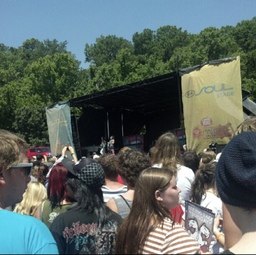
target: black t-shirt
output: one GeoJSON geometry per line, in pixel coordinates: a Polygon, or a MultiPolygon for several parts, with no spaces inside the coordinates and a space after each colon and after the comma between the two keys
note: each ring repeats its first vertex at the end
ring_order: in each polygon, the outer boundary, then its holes
{"type": "Polygon", "coordinates": [[[98,222],[96,214],[89,214],[86,212],[77,211],[73,209],[59,215],[53,222],[50,228],[50,230],[57,244],[60,254],[82,254],[80,253],[89,254],[113,254],[115,250],[116,237],[117,229],[122,220],[119,214],[112,211],[107,207],[106,208],[110,215],[108,222],[102,227],[104,228],[98,226],[98,222]]]}

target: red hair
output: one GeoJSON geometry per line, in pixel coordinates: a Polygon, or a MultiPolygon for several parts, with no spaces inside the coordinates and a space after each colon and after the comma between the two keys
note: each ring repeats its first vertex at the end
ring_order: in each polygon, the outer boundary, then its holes
{"type": "Polygon", "coordinates": [[[52,207],[54,207],[61,204],[61,203],[64,199],[69,202],[71,200],[70,199],[67,194],[66,189],[66,179],[67,181],[68,170],[64,167],[62,163],[57,163],[52,169],[50,173],[48,182],[47,191],[48,198],[51,202],[52,203],[52,207]]]}

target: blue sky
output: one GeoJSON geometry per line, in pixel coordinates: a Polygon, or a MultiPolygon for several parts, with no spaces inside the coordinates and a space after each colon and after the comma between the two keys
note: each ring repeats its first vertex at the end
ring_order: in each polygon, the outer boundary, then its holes
{"type": "Polygon", "coordinates": [[[84,46],[86,43],[91,44],[95,43],[96,39],[102,35],[104,36],[113,35],[132,41],[133,33],[140,32],[147,28],[152,30],[156,30],[161,27],[167,25],[175,26],[191,33],[197,34],[204,29],[211,26],[218,28],[229,25],[234,26],[243,20],[251,20],[256,14],[256,0],[125,0],[14,0],[0,0],[0,8],[1,12],[0,19],[1,30],[0,35],[0,42],[7,46],[18,47],[27,39],[35,38],[41,41],[48,39],[52,40],[56,39],[60,42],[68,41],[67,49],[75,55],[77,60],[81,61],[81,67],[85,69],[88,65],[84,63],[84,46]]]}

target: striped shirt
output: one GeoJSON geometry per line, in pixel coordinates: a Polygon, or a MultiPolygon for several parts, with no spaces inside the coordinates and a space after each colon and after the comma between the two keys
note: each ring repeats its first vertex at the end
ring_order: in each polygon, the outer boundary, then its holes
{"type": "Polygon", "coordinates": [[[110,199],[126,192],[127,192],[127,186],[124,185],[124,186],[118,189],[114,190],[111,189],[105,185],[104,185],[100,188],[102,189],[104,201],[105,203],[110,199]]]}
{"type": "Polygon", "coordinates": [[[194,254],[200,252],[200,247],[196,240],[189,235],[182,227],[182,226],[176,223],[172,227],[172,221],[166,218],[164,221],[163,228],[159,226],[149,234],[147,238],[141,253],[146,254],[194,254]]]}

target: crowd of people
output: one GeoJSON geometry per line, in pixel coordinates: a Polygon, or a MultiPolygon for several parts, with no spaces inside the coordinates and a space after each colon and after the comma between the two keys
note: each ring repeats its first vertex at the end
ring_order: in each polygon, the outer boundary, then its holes
{"type": "Polygon", "coordinates": [[[122,147],[117,153],[114,149],[114,136],[110,137],[109,144],[102,140],[102,148],[106,147],[98,157],[84,157],[77,159],[73,146],[65,145],[59,157],[48,159],[38,155],[33,162],[29,162],[26,153],[27,144],[22,138],[6,130],[0,130],[0,218],[2,223],[0,253],[33,254],[75,254],[79,253],[96,254],[197,254],[206,252],[201,249],[201,243],[185,228],[186,214],[186,200],[196,204],[212,213],[215,218],[212,227],[211,245],[207,251],[208,254],[225,254],[256,253],[255,233],[256,224],[256,117],[250,117],[238,126],[231,140],[219,155],[209,149],[199,153],[188,149],[182,154],[177,137],[169,131],[159,136],[149,154],[129,147],[122,147]]]}

